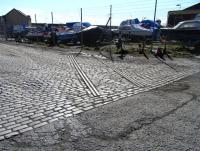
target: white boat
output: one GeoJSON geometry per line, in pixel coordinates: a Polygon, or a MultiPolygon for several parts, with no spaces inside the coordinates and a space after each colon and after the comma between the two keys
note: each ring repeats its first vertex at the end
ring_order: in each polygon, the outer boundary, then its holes
{"type": "Polygon", "coordinates": [[[140,23],[138,19],[127,19],[129,20],[122,21],[119,27],[119,34],[122,34],[123,36],[136,37],[148,37],[152,36],[153,30],[154,29],[150,28],[148,29],[143,27],[140,23]]]}

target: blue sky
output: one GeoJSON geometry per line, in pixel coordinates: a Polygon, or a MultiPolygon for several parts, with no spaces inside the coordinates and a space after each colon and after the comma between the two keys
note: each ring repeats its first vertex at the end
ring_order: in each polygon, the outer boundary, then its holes
{"type": "MultiPolygon", "coordinates": [[[[31,16],[32,22],[35,22],[35,18],[34,15],[36,14],[37,18],[37,22],[47,23],[51,23],[51,11],[54,15],[54,23],[64,23],[72,21],[80,21],[80,8],[83,8],[83,20],[91,22],[93,24],[106,24],[109,17],[109,6],[112,4],[113,9],[112,14],[113,12],[113,17],[112,21],[113,25],[119,25],[122,20],[133,18],[139,18],[140,21],[144,18],[149,19],[153,19],[154,11],[155,0],[96,0],[0,0],[1,4],[0,15],[3,15],[13,8],[20,10],[26,14],[31,16]]],[[[157,10],[157,14],[156,19],[161,19],[163,24],[166,22],[167,16],[167,12],[171,10],[176,10],[183,9],[190,6],[200,2],[200,0],[158,0],[157,10]],[[181,4],[181,6],[177,6],[177,4],[181,4]]]]}

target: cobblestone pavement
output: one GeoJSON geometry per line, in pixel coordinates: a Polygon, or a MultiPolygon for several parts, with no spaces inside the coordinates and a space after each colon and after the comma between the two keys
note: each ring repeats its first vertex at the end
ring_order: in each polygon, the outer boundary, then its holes
{"type": "Polygon", "coordinates": [[[76,57],[72,55],[72,53],[56,51],[30,48],[30,47],[7,45],[8,44],[0,44],[0,118],[0,140],[40,127],[57,120],[66,118],[80,113],[118,100],[130,96],[156,88],[170,83],[198,72],[200,71],[200,65],[194,61],[192,61],[185,59],[176,59],[176,61],[167,61],[177,69],[174,70],[152,58],[148,63],[144,58],[127,57],[124,61],[118,61],[112,62],[96,55],[89,55],[84,53],[76,57]]]}

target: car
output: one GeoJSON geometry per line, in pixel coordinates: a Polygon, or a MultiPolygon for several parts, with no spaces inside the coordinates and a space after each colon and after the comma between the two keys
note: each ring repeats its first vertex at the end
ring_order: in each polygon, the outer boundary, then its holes
{"type": "Polygon", "coordinates": [[[200,20],[186,20],[188,21],[183,21],[177,24],[175,27],[171,28],[161,28],[161,36],[167,37],[166,38],[166,40],[173,40],[182,42],[186,44],[190,44],[195,45],[200,43],[200,20]]]}
{"type": "MultiPolygon", "coordinates": [[[[81,32],[81,23],[79,22],[68,22],[67,24],[66,22],[66,27],[65,31],[59,32],[57,34],[57,42],[59,43],[63,43],[63,44],[71,42],[76,43],[78,40],[78,33],[81,32]]],[[[82,24],[82,28],[84,29],[90,27],[91,25],[91,24],[87,22],[83,22],[82,24]]]]}

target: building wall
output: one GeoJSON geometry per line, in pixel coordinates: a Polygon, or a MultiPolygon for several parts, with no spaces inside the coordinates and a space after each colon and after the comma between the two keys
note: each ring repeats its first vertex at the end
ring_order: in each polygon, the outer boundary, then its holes
{"type": "Polygon", "coordinates": [[[22,14],[15,10],[12,10],[12,11],[5,15],[6,19],[6,23],[8,26],[12,25],[10,26],[17,25],[30,25],[31,23],[31,18],[28,16],[26,16],[22,14]]]}
{"type": "Polygon", "coordinates": [[[3,34],[4,30],[4,21],[2,16],[0,16],[0,35],[3,34]]]}
{"type": "Polygon", "coordinates": [[[167,25],[168,27],[172,27],[178,24],[179,22],[187,20],[191,20],[195,18],[195,16],[199,13],[195,14],[191,14],[190,13],[186,14],[173,14],[168,16],[168,20],[167,25]]]}
{"type": "Polygon", "coordinates": [[[168,12],[167,26],[170,27],[172,27],[178,24],[179,22],[187,20],[191,20],[194,19],[197,14],[200,14],[200,7],[199,9],[193,10],[186,10],[176,11],[172,11],[168,12]]]}

